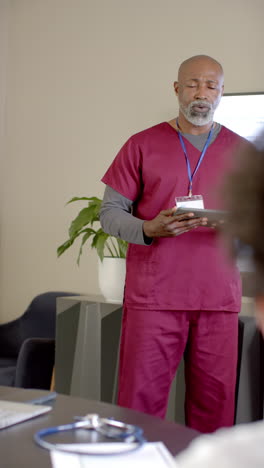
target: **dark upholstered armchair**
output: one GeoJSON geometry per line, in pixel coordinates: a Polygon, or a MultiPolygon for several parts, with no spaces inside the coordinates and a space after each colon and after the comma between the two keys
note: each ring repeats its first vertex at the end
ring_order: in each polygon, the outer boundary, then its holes
{"type": "Polygon", "coordinates": [[[13,386],[27,388],[49,389],[50,387],[55,355],[55,336],[56,314],[56,298],[62,296],[71,296],[76,294],[59,291],[42,293],[34,298],[23,315],[16,319],[7,323],[0,324],[0,385],[13,386]]]}

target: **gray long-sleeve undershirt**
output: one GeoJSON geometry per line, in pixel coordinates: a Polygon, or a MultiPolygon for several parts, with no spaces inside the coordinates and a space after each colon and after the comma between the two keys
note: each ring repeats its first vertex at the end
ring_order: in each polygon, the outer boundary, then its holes
{"type": "MultiPolygon", "coordinates": [[[[144,221],[132,215],[133,206],[133,202],[116,191],[109,186],[106,186],[100,213],[100,219],[101,225],[104,231],[116,237],[118,237],[130,243],[145,245],[150,245],[153,239],[145,237],[143,230],[143,225],[144,221]]],[[[208,134],[195,135],[187,134],[182,135],[194,146],[201,152],[203,148],[208,134]]],[[[215,140],[221,128],[221,124],[216,124],[212,136],[211,143],[215,140]]]]}
{"type": "Polygon", "coordinates": [[[143,226],[144,221],[132,215],[133,202],[122,195],[110,187],[106,186],[100,214],[100,219],[101,225],[104,231],[116,237],[119,237],[131,243],[143,245],[147,245],[152,241],[146,242],[144,241],[143,226]]]}

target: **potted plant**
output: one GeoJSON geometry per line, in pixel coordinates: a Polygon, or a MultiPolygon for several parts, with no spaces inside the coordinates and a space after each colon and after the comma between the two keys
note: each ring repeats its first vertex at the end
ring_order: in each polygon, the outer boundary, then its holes
{"type": "Polygon", "coordinates": [[[97,252],[99,260],[98,264],[99,270],[99,286],[106,300],[117,302],[122,300],[125,276],[125,260],[128,243],[121,239],[110,235],[104,232],[99,223],[99,216],[102,200],[96,197],[75,197],[67,202],[67,204],[78,201],[85,201],[89,203],[82,209],[71,223],[68,231],[69,237],[66,241],[57,248],[57,253],[58,257],[71,247],[77,238],[81,237],[81,243],[77,259],[78,266],[83,252],[83,246],[90,238],[91,242],[91,248],[95,248],[97,252]]]}

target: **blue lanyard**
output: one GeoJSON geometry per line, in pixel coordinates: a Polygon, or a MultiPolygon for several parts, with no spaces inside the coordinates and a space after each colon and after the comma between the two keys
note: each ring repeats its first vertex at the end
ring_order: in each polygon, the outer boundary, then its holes
{"type": "Polygon", "coordinates": [[[188,196],[192,196],[192,185],[193,179],[197,172],[200,166],[205,154],[211,140],[213,129],[214,124],[212,124],[210,131],[201,154],[193,173],[191,173],[191,168],[185,144],[178,126],[178,119],[176,122],[177,124],[179,137],[182,148],[185,156],[188,174],[189,181],[189,185],[188,196]]]}

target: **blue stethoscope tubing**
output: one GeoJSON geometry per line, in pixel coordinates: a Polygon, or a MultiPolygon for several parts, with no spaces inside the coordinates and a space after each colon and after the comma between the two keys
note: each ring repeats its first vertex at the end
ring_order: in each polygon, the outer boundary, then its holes
{"type": "Polygon", "coordinates": [[[100,417],[100,421],[110,428],[119,430],[118,434],[111,434],[107,430],[103,430],[101,426],[88,426],[88,420],[84,419],[74,423],[46,428],[39,431],[34,434],[34,441],[41,447],[51,451],[56,450],[73,454],[84,455],[102,456],[103,455],[119,455],[128,453],[139,449],[147,441],[143,436],[143,430],[137,426],[123,423],[110,418],[102,419],[100,417]],[[127,447],[125,450],[101,452],[97,451],[81,450],[82,445],[84,445],[87,449],[87,444],[86,444],[80,444],[80,451],[76,448],[76,444],[74,444],[74,448],[70,448],[72,444],[57,444],[47,441],[45,438],[52,435],[63,432],[75,430],[85,428],[97,431],[98,433],[107,437],[110,439],[121,439],[121,441],[127,443],[127,447]]]}

